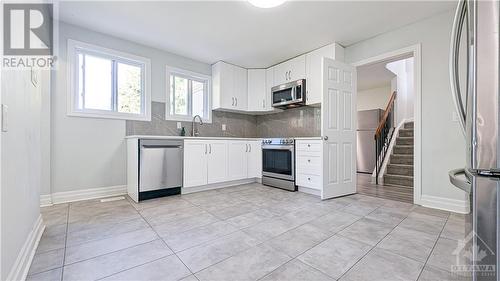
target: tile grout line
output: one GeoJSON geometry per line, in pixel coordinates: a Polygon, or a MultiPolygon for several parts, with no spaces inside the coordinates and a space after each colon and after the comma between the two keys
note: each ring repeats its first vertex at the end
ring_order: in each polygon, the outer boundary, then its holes
{"type": "Polygon", "coordinates": [[[420,278],[431,256],[438,242],[441,237],[443,230],[444,232],[444,228],[445,228],[450,216],[450,214],[449,213],[444,224],[443,225],[443,226],[429,254],[427,257],[426,261],[425,261],[423,266],[417,278],[417,280],[420,278]]]}
{"type": "Polygon", "coordinates": [[[67,246],[67,242],[69,229],[69,225],[70,209],[71,203],[68,203],[67,217],[66,224],[66,232],[64,246],[63,257],[61,273],[60,280],[63,281],[64,272],[65,266],[66,252],[67,246]]]}
{"type": "MultiPolygon", "coordinates": [[[[395,228],[396,228],[408,217],[411,212],[407,214],[403,220],[402,220],[395,226],[381,239],[368,251],[361,257],[347,270],[340,276],[339,277],[337,280],[339,280],[343,277],[365,257],[377,247],[389,234],[393,232],[395,228]]],[[[388,251],[399,256],[401,256],[397,254],[392,252],[392,251],[388,251]]],[[[371,211],[370,215],[372,213],[371,211]]]]}

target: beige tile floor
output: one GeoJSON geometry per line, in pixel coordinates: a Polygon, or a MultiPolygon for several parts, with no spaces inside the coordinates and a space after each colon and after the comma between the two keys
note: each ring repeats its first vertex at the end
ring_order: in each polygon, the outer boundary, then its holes
{"type": "Polygon", "coordinates": [[[137,204],[129,200],[105,202],[98,200],[84,201],[41,208],[46,227],[29,272],[28,280],[289,280],[458,280],[449,272],[456,259],[452,253],[464,235],[464,220],[462,216],[405,203],[361,195],[355,195],[324,201],[303,193],[285,191],[256,184],[251,184],[185,195],[152,200],[137,204]]]}

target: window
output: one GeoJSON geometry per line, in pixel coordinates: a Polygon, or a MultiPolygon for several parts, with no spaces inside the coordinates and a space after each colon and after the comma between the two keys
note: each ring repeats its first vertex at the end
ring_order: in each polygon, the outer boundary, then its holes
{"type": "Polygon", "coordinates": [[[68,115],[76,116],[133,120],[150,120],[151,101],[149,76],[150,68],[150,63],[148,59],[80,42],[68,40],[68,59],[70,71],[70,86],[68,102],[68,115]]]}
{"type": "Polygon", "coordinates": [[[194,116],[199,115],[204,122],[211,123],[210,86],[210,76],[204,75],[170,67],[167,67],[167,92],[166,115],[166,120],[188,121],[192,120],[194,116]]]}

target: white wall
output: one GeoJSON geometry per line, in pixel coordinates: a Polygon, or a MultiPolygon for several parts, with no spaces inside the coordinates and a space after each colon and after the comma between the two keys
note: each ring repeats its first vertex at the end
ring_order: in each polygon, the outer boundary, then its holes
{"type": "Polygon", "coordinates": [[[433,196],[439,198],[444,202],[450,199],[459,202],[466,201],[465,194],[449,182],[447,172],[452,169],[463,167],[465,163],[465,143],[457,122],[453,122],[451,117],[454,109],[450,91],[448,68],[449,42],[454,12],[450,11],[427,19],[349,46],[345,50],[346,62],[355,62],[416,44],[421,43],[422,57],[422,82],[421,86],[422,94],[421,100],[422,112],[422,195],[433,196]]]}
{"type": "Polygon", "coordinates": [[[66,66],[67,54],[67,39],[73,39],[149,58],[151,59],[152,75],[152,101],[165,102],[166,81],[165,66],[168,65],[210,75],[212,70],[210,65],[124,40],[71,25],[60,23],[59,28],[59,67],[52,77],[53,90],[51,122],[52,126],[51,143],[51,193],[103,187],[126,185],[126,148],[124,140],[125,134],[125,120],[118,120],[70,117],[66,116],[67,82],[67,70],[66,66]]]}
{"type": "Polygon", "coordinates": [[[363,110],[378,109],[385,109],[392,93],[390,84],[380,87],[374,88],[358,91],[357,96],[357,111],[363,110]]]}
{"type": "Polygon", "coordinates": [[[32,85],[30,70],[2,70],[1,86],[2,92],[2,103],[8,106],[8,132],[2,132],[1,145],[1,205],[1,243],[2,247],[0,259],[1,263],[1,280],[6,280],[8,275],[12,270],[24,244],[29,236],[40,214],[39,200],[40,196],[41,168],[41,123],[40,119],[42,108],[41,85],[44,81],[39,77],[40,86],[36,87],[32,85]]]}
{"type": "Polygon", "coordinates": [[[400,124],[404,120],[410,119],[414,117],[414,101],[414,84],[413,80],[414,80],[413,58],[408,58],[388,63],[385,67],[396,75],[396,89],[397,93],[395,107],[395,125],[400,124]]]}

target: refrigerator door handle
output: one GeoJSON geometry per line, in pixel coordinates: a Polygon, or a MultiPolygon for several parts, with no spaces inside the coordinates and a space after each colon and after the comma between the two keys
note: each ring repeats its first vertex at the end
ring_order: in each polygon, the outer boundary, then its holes
{"type": "MultiPolygon", "coordinates": [[[[454,103],[457,111],[459,122],[461,126],[462,132],[465,136],[465,129],[466,109],[464,106],[460,89],[459,80],[458,64],[459,60],[459,55],[460,39],[464,23],[468,25],[467,10],[467,1],[464,0],[460,0],[457,7],[452,27],[452,34],[450,46],[450,57],[449,61],[450,77],[451,90],[454,103]]],[[[466,89],[466,96],[468,94],[466,89]]]]}
{"type": "Polygon", "coordinates": [[[461,168],[462,169],[456,169],[449,171],[449,179],[451,183],[455,186],[468,193],[470,193],[472,184],[471,183],[468,179],[466,174],[465,169],[461,168]],[[465,175],[465,180],[458,177],[461,175],[465,175]]]}

